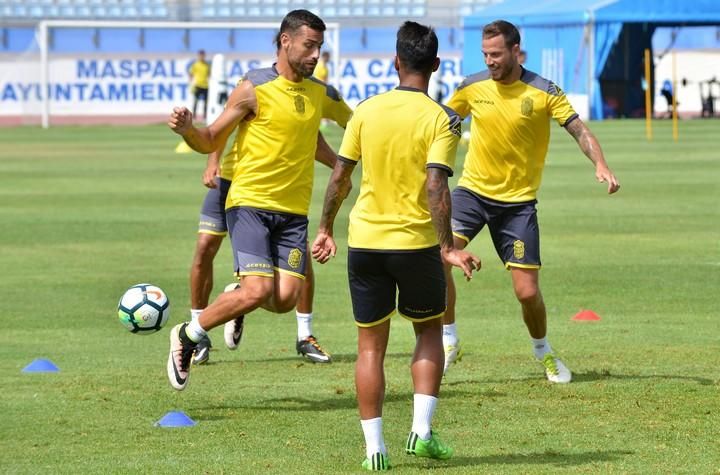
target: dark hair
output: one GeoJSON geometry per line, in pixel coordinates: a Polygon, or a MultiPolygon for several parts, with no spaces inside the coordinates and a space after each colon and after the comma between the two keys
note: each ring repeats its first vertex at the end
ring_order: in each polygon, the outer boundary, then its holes
{"type": "Polygon", "coordinates": [[[502,20],[496,20],[484,26],[483,31],[483,38],[492,38],[502,34],[506,47],[509,49],[515,45],[519,45],[521,41],[520,33],[516,27],[512,23],[502,20]]]}
{"type": "Polygon", "coordinates": [[[407,70],[411,72],[422,73],[431,73],[435,61],[437,57],[438,47],[438,39],[432,27],[422,25],[412,21],[406,21],[399,29],[397,33],[396,50],[398,58],[407,70]]]}
{"type": "Polygon", "coordinates": [[[306,26],[313,30],[323,32],[326,30],[326,26],[322,19],[310,11],[302,9],[299,9],[288,12],[281,22],[280,30],[275,37],[274,41],[277,48],[280,49],[280,38],[283,33],[293,34],[303,26],[306,26]]]}

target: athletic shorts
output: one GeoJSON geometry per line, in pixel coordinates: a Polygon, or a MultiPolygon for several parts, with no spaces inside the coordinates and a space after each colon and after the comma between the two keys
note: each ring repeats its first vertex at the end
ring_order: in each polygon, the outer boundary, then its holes
{"type": "Polygon", "coordinates": [[[226,210],[226,214],[235,263],[235,271],[238,276],[257,275],[273,277],[275,271],[285,272],[304,279],[305,273],[307,242],[307,230],[308,220],[306,216],[264,210],[248,207],[235,207],[226,210]]]}
{"type": "Polygon", "coordinates": [[[194,95],[197,100],[204,100],[206,101],[208,97],[208,88],[203,88],[195,87],[194,91],[194,95]]]}
{"type": "Polygon", "coordinates": [[[414,251],[394,251],[386,252],[350,248],[348,255],[348,269],[350,290],[354,316],[357,325],[363,327],[375,326],[389,319],[396,309],[396,295],[398,312],[404,317],[414,322],[421,322],[442,317],[446,308],[446,280],[438,246],[414,251]]]}
{"type": "Polygon", "coordinates": [[[457,187],[452,193],[452,228],[453,234],[469,243],[481,230],[487,223],[496,252],[507,268],[514,267],[520,268],[537,269],[541,267],[540,254],[539,228],[537,219],[536,200],[519,203],[510,203],[493,200],[479,195],[465,188],[457,187]]]}
{"type": "Polygon", "coordinates": [[[207,193],[201,209],[198,230],[199,233],[218,235],[223,236],[227,234],[227,226],[225,210],[225,204],[231,181],[216,176],[215,181],[217,188],[210,188],[207,193]]]}

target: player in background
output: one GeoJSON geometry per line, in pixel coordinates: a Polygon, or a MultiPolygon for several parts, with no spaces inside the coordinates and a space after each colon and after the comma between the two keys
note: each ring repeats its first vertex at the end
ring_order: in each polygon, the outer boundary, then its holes
{"type": "Polygon", "coordinates": [[[319,57],[324,38],[325,23],[308,10],[293,10],[286,15],[280,26],[277,63],[271,67],[248,72],[241,84],[234,89],[222,114],[209,127],[197,128],[192,123],[192,114],[185,108],[174,108],[168,123],[171,129],[182,136],[191,148],[201,153],[210,153],[220,149],[232,132],[239,127],[234,141],[240,161],[235,167],[226,203],[226,215],[237,275],[243,279],[240,288],[222,294],[193,321],[176,325],[171,331],[167,372],[172,387],[181,391],[187,385],[192,357],[198,343],[211,329],[236,319],[260,307],[276,313],[285,313],[295,308],[301,292],[306,268],[307,216],[311,196],[320,121],[322,117],[331,118],[344,128],[352,112],[335,89],[311,77],[319,57]]]}
{"type": "MultiPolygon", "coordinates": [[[[324,83],[328,83],[329,77],[329,68],[328,64],[330,60],[330,54],[327,50],[321,53],[321,57],[317,64],[313,73],[314,77],[324,82],[324,83]]],[[[321,122],[321,130],[325,130],[328,125],[328,120],[324,118],[321,122]]]]}
{"type": "MultiPolygon", "coordinates": [[[[231,149],[220,158],[222,153],[217,151],[208,155],[207,165],[203,175],[203,184],[209,188],[201,209],[196,247],[190,274],[191,306],[191,320],[197,319],[208,304],[214,281],[213,262],[227,233],[227,227],[225,215],[225,204],[235,167],[238,163],[237,146],[233,145],[231,149]]],[[[296,351],[302,356],[315,363],[331,363],[331,357],[319,344],[313,334],[312,324],[313,319],[314,275],[311,260],[307,260],[306,276],[296,309],[297,329],[296,351]]],[[[224,324],[224,340],[227,347],[232,350],[237,349],[242,336],[244,325],[244,315],[224,324]]],[[[335,163],[335,155],[319,133],[316,160],[330,167],[335,163]]],[[[211,344],[210,338],[207,334],[198,344],[193,360],[193,364],[202,364],[208,361],[211,344]]]]}
{"type": "Polygon", "coordinates": [[[441,318],[446,306],[446,286],[443,263],[460,267],[468,279],[480,263],[476,257],[454,247],[450,224],[451,206],[448,178],[452,173],[460,131],[460,119],[456,113],[427,96],[429,77],[439,66],[437,37],[432,28],[408,21],[397,32],[395,67],[401,81],[396,89],[367,99],[358,106],[345,132],[338,159],[327,189],[318,234],[312,246],[313,257],[323,264],[335,255],[337,248],[333,236],[334,220],[350,186],[350,177],[358,161],[362,163],[362,180],[359,196],[350,215],[348,246],[348,270],[353,311],[358,331],[358,354],[355,378],[360,417],[366,444],[366,458],[361,467],[371,471],[387,470],[390,466],[382,430],[382,411],[385,387],[384,362],[390,331],[390,319],[396,310],[413,324],[416,342],[411,368],[414,389],[413,422],[406,444],[406,454],[439,459],[451,458],[453,450],[441,442],[431,426],[439,392],[444,358],[441,331],[441,318]]]}
{"type": "MultiPolygon", "coordinates": [[[[482,50],[488,70],[466,77],[447,104],[463,118],[472,115],[470,143],[461,177],[452,195],[453,207],[452,224],[456,247],[463,248],[487,225],[498,255],[510,271],[515,294],[521,306],[523,319],[530,335],[535,357],[542,363],[548,380],[555,383],[570,383],[571,373],[553,351],[547,339],[546,309],[539,286],[540,253],[538,224],[536,210],[536,194],[540,185],[550,136],[550,118],[554,119],[574,137],[582,151],[594,165],[596,179],[607,184],[609,194],[615,193],[620,187],[617,179],[609,168],[597,140],[573,109],[564,93],[554,83],[523,68],[519,63],[520,35],[516,27],[510,23],[500,20],[486,25],[483,30],[482,50]]],[[[455,325],[456,290],[448,266],[448,309],[444,317],[445,370],[462,355],[455,325]]]]}
{"type": "Polygon", "coordinates": [[[321,57],[317,64],[313,73],[314,77],[326,83],[328,82],[329,76],[329,70],[328,65],[330,58],[330,54],[328,51],[324,51],[321,55],[321,57]]]}
{"type": "Polygon", "coordinates": [[[204,50],[199,50],[197,54],[197,59],[188,67],[188,72],[191,88],[193,95],[193,116],[197,117],[197,106],[199,101],[203,101],[203,119],[207,120],[208,97],[210,70],[210,65],[206,60],[206,55],[204,50]]]}

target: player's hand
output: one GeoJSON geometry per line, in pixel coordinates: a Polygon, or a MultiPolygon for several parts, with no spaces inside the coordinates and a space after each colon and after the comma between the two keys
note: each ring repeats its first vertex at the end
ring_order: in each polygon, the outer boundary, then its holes
{"type": "Polygon", "coordinates": [[[205,187],[212,188],[217,188],[217,184],[215,179],[219,174],[219,169],[218,164],[214,163],[212,164],[208,164],[203,174],[203,183],[205,187]]]}
{"type": "Polygon", "coordinates": [[[441,251],[442,260],[446,264],[459,267],[463,272],[467,281],[472,280],[472,272],[481,269],[481,263],[480,259],[471,253],[460,249],[451,248],[446,250],[441,251]]]}
{"type": "Polygon", "coordinates": [[[193,114],[185,107],[175,107],[172,112],[168,121],[168,125],[172,131],[180,135],[184,135],[192,126],[193,114]]]}
{"type": "Polygon", "coordinates": [[[331,235],[320,231],[313,243],[311,250],[314,259],[321,264],[326,263],[330,258],[335,257],[337,249],[336,243],[331,235]]]}
{"type": "Polygon", "coordinates": [[[596,179],[601,183],[607,183],[608,187],[608,194],[612,194],[616,192],[620,189],[620,185],[617,179],[612,172],[607,166],[603,164],[599,164],[596,168],[596,173],[595,171],[596,179]]]}

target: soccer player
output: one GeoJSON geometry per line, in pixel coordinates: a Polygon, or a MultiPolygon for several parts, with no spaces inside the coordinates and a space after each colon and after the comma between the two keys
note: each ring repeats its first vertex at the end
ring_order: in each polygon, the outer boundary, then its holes
{"type": "Polygon", "coordinates": [[[191,89],[194,97],[193,106],[193,116],[196,116],[197,110],[197,105],[199,101],[203,101],[203,118],[207,121],[208,93],[209,87],[210,65],[205,59],[206,55],[204,50],[199,50],[197,54],[197,59],[189,66],[188,71],[191,85],[191,89]]]}
{"type": "MultiPolygon", "coordinates": [[[[225,213],[225,204],[234,169],[238,162],[237,147],[233,146],[220,160],[221,153],[215,152],[209,154],[206,168],[203,175],[203,184],[209,188],[201,209],[196,247],[190,274],[191,304],[191,319],[197,319],[208,304],[213,285],[213,262],[227,232],[225,213]]],[[[296,352],[314,363],[331,363],[331,357],[319,344],[312,331],[313,313],[314,277],[311,260],[307,260],[306,276],[296,310],[297,329],[296,352]]],[[[242,336],[244,325],[244,315],[224,324],[224,340],[227,347],[232,350],[237,349],[242,336]]],[[[316,159],[332,168],[335,161],[335,155],[319,133],[316,159]]],[[[198,343],[193,360],[193,364],[205,364],[209,359],[209,353],[212,346],[210,338],[208,334],[198,343]]]]}
{"type": "MultiPolygon", "coordinates": [[[[536,201],[549,142],[550,118],[554,119],[574,137],[583,152],[595,166],[595,175],[598,181],[607,183],[609,194],[615,193],[621,187],[606,162],[598,141],[575,112],[563,92],[554,83],[523,68],[519,62],[520,36],[516,26],[500,20],[486,25],[483,30],[482,50],[488,70],[466,77],[447,104],[463,118],[472,115],[470,144],[458,186],[452,193],[453,210],[452,219],[455,247],[464,248],[487,224],[498,256],[510,271],[515,294],[522,308],[522,315],[530,335],[535,356],[543,365],[548,380],[555,383],[570,383],[571,373],[553,351],[547,339],[546,309],[539,286],[540,253],[536,201]]],[[[448,267],[448,309],[444,317],[445,371],[462,354],[455,326],[455,310],[456,290],[448,267]]]]}
{"type": "Polygon", "coordinates": [[[382,411],[385,385],[384,361],[390,330],[390,319],[396,310],[413,324],[417,340],[411,366],[414,388],[413,423],[406,445],[407,454],[438,459],[451,458],[453,450],[441,442],[431,428],[442,376],[443,354],[440,319],[446,307],[446,287],[443,262],[461,267],[468,280],[480,263],[475,256],[454,247],[450,224],[451,205],[448,178],[452,173],[460,131],[460,119],[456,113],[432,100],[427,93],[431,73],[439,67],[437,36],[432,28],[408,21],[397,32],[395,67],[399,74],[400,84],[396,89],[370,98],[360,104],[348,125],[327,191],[317,236],[312,247],[313,257],[321,263],[327,262],[337,251],[333,235],[334,219],[350,185],[350,176],[357,162],[361,160],[363,170],[360,194],[350,215],[348,269],[353,312],[358,329],[358,353],[355,378],[360,417],[366,443],[366,458],[361,466],[368,470],[385,470],[390,467],[382,431],[382,411]]]}
{"type": "Polygon", "coordinates": [[[310,77],[316,65],[324,39],[325,23],[308,10],[293,10],[286,15],[280,26],[277,63],[272,67],[248,72],[245,79],[232,92],[225,109],[215,122],[204,128],[193,127],[191,113],[185,108],[174,108],[168,123],[171,129],[182,136],[191,147],[202,154],[220,149],[234,129],[239,128],[234,142],[240,162],[235,167],[226,203],[226,215],[237,274],[243,279],[240,288],[222,294],[193,321],[175,326],[171,331],[171,342],[167,370],[172,388],[183,390],[188,382],[191,359],[198,342],[212,329],[261,307],[277,313],[287,313],[295,307],[301,292],[306,267],[307,231],[307,214],[311,197],[318,132],[321,118],[326,116],[344,127],[352,112],[335,89],[310,77]]]}
{"type": "Polygon", "coordinates": [[[328,63],[330,59],[330,54],[328,51],[324,51],[321,55],[321,58],[318,62],[313,73],[313,76],[322,81],[328,83],[329,74],[328,63]]]}

